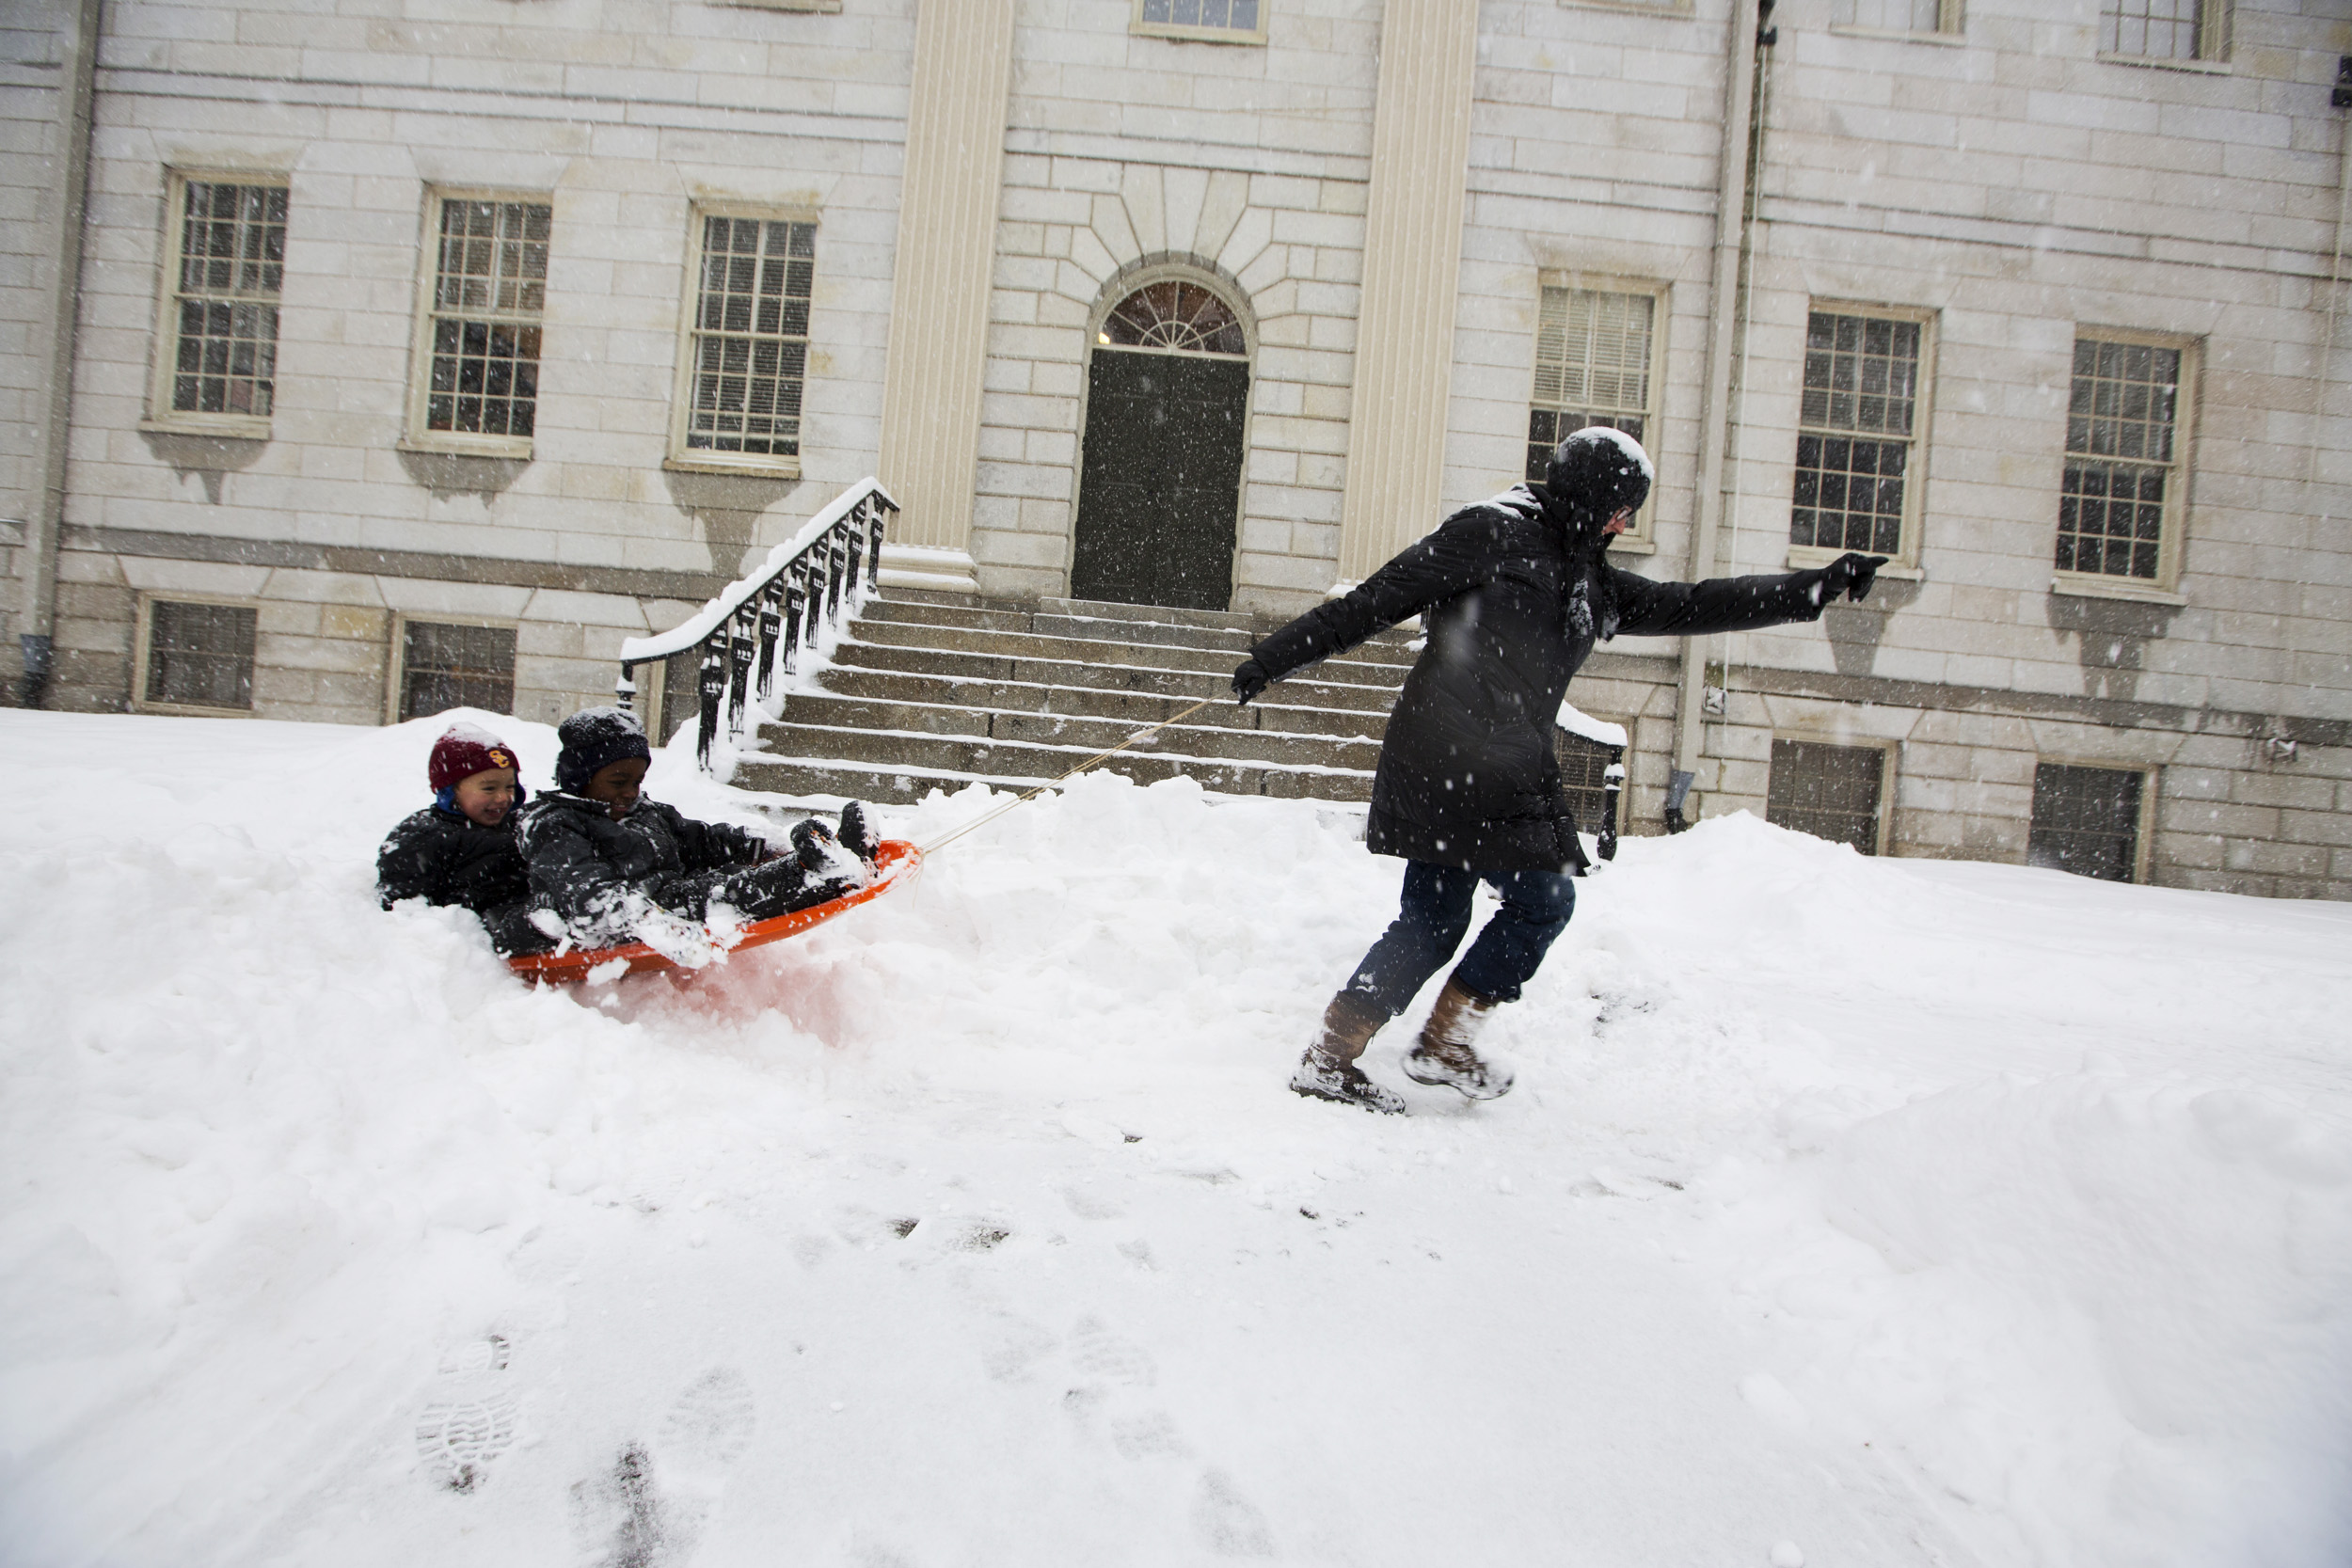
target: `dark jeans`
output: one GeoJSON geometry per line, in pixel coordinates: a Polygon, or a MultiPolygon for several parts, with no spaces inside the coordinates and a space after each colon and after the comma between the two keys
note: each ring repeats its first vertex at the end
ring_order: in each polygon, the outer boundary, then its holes
{"type": "Polygon", "coordinates": [[[1369,996],[1393,1017],[1402,1012],[1423,985],[1455,952],[1468,929],[1475,888],[1482,879],[1496,887],[1502,901],[1453,974],[1465,990],[1494,1002],[1515,1002],[1572,915],[1576,884],[1570,875],[1537,870],[1483,873],[1409,861],[1404,877],[1400,914],[1359,964],[1344,989],[1369,996]]]}

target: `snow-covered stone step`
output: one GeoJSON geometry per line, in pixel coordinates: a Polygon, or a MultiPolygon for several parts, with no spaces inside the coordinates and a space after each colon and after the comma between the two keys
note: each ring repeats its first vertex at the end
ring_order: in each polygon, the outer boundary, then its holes
{"type": "MultiPolygon", "coordinates": [[[[862,619],[851,628],[850,639],[860,644],[944,651],[1025,660],[1106,664],[1190,671],[1227,676],[1247,653],[1247,643],[1238,640],[1232,648],[1202,647],[1189,642],[1137,642],[1091,637],[862,619]]],[[[1408,665],[1365,656],[1359,651],[1325,662],[1325,678],[1392,686],[1401,684],[1408,665]]]]}
{"type": "MultiPolygon", "coordinates": [[[[1118,720],[1136,726],[1169,718],[1197,699],[1172,694],[837,667],[820,674],[821,691],[795,695],[792,701],[829,695],[884,703],[947,705],[1118,720]]],[[[1313,683],[1296,680],[1282,683],[1246,708],[1232,703],[1227,691],[1201,693],[1218,698],[1185,721],[1200,726],[1308,734],[1382,736],[1387,720],[1386,708],[1321,706],[1293,699],[1315,690],[1313,683]]]]}
{"type": "MultiPolygon", "coordinates": [[[[806,749],[805,754],[746,753],[739,758],[732,783],[739,787],[797,799],[857,799],[884,803],[913,803],[935,788],[950,791],[975,781],[1001,788],[1026,789],[1055,778],[1091,753],[1082,749],[999,743],[986,753],[990,767],[968,755],[955,767],[899,755],[889,758],[825,755],[819,751],[829,740],[850,750],[879,750],[869,732],[808,729],[782,737],[806,749]]],[[[1179,776],[1190,777],[1214,793],[1359,803],[1370,800],[1371,772],[1363,770],[1244,763],[1121,752],[1098,768],[1146,784],[1179,776]]]]}
{"type": "MultiPolygon", "coordinates": [[[[787,758],[824,757],[830,760],[917,766],[977,774],[1055,777],[1134,732],[1115,730],[1101,744],[898,730],[834,727],[794,723],[787,720],[763,726],[759,737],[767,752],[787,758]]],[[[1304,772],[1315,780],[1343,777],[1359,778],[1368,785],[1378,748],[1363,741],[1351,748],[1299,746],[1292,757],[1271,758],[1178,750],[1174,745],[1140,745],[1108,759],[1102,766],[1145,782],[1184,773],[1205,786],[1242,794],[1299,793],[1248,782],[1250,775],[1265,772],[1304,772]]],[[[1239,737],[1279,742],[1292,737],[1254,736],[1242,731],[1239,737]]],[[[1194,738],[1216,737],[1220,732],[1193,731],[1194,738]]]]}
{"type": "MultiPolygon", "coordinates": [[[[845,670],[868,670],[1032,685],[1143,692],[1191,699],[1205,697],[1231,700],[1231,668],[1218,671],[1173,669],[1127,663],[1018,658],[934,648],[889,646],[846,640],[836,647],[825,682],[836,689],[844,689],[834,677],[845,670]]],[[[1393,705],[1399,682],[1378,683],[1353,679],[1332,660],[1284,682],[1279,689],[1295,705],[1328,708],[1358,708],[1386,714],[1393,705]]]]}
{"type": "MultiPolygon", "coordinates": [[[[1139,726],[1135,721],[970,704],[890,701],[805,691],[787,698],[782,717],[787,724],[885,732],[914,732],[947,736],[1038,742],[1102,750],[1128,739],[1139,726]]],[[[1141,749],[1170,753],[1368,768],[1377,760],[1378,740],[1360,723],[1323,732],[1297,732],[1195,721],[1207,717],[1249,716],[1251,711],[1227,704],[1204,710],[1137,743],[1141,749]]],[[[1168,712],[1152,716],[1144,723],[1159,722],[1183,708],[1168,703],[1168,712]]],[[[1343,721],[1354,716],[1332,711],[1326,717],[1343,721]]]]}

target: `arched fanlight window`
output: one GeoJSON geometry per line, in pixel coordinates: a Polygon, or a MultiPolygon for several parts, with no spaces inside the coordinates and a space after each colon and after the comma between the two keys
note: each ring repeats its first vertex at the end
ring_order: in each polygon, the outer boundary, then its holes
{"type": "Polygon", "coordinates": [[[1231,307],[1211,290],[1182,280],[1164,280],[1137,289],[1116,307],[1101,327],[1099,342],[1114,346],[1153,348],[1241,357],[1248,352],[1243,328],[1231,307]]]}

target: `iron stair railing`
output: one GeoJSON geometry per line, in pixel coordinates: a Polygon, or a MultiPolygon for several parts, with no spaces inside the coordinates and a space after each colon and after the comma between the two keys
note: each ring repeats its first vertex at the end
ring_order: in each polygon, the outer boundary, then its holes
{"type": "Polygon", "coordinates": [[[899,506],[871,475],[850,487],[788,540],[775,546],[760,568],[723,590],[691,619],[667,633],[623,641],[615,699],[622,710],[634,711],[637,667],[699,648],[697,760],[706,770],[723,717],[731,734],[741,732],[746,707],[770,696],[776,675],[793,671],[800,647],[816,645],[822,626],[839,622],[845,602],[854,602],[861,572],[869,592],[879,587],[880,560],[887,519],[899,506]]]}

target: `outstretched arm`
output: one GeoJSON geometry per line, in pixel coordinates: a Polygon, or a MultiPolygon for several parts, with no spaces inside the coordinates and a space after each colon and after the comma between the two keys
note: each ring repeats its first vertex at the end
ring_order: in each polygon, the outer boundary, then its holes
{"type": "Polygon", "coordinates": [[[1778,575],[1708,579],[1697,583],[1658,583],[1614,567],[1609,569],[1618,609],[1616,630],[1622,634],[1661,636],[1700,636],[1818,619],[1824,606],[1841,596],[1865,597],[1884,557],[1867,557],[1850,552],[1827,567],[1778,575]]]}
{"type": "Polygon", "coordinates": [[[1491,542],[1496,523],[1474,514],[1457,516],[1401,552],[1348,594],[1312,609],[1258,642],[1233,677],[1236,696],[1245,704],[1270,684],[1310,664],[1358,646],[1377,633],[1479,584],[1492,560],[1491,542]]]}

